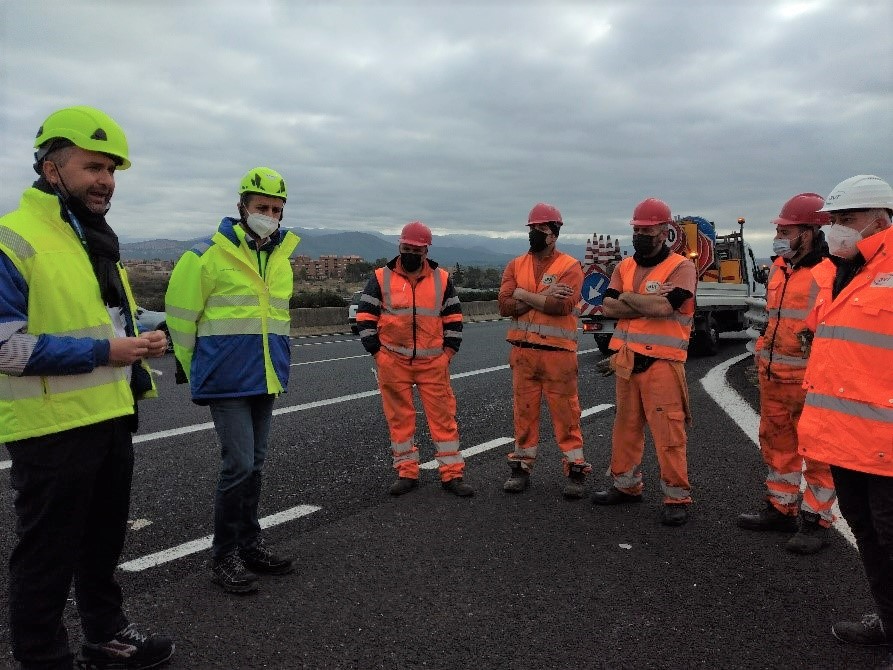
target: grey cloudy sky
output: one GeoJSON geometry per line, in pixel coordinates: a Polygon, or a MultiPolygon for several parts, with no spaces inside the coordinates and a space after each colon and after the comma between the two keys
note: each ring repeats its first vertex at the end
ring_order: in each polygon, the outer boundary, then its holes
{"type": "Polygon", "coordinates": [[[890,181],[893,134],[893,4],[887,0],[535,2],[402,2],[168,1],[0,0],[0,212],[10,211],[33,176],[31,143],[42,120],[54,109],[73,104],[95,105],[113,116],[127,132],[134,167],[120,174],[109,220],[122,237],[186,239],[210,233],[222,215],[233,215],[239,178],[250,167],[266,164],[285,175],[290,195],[285,224],[310,228],[396,232],[406,221],[420,217],[438,233],[524,234],[527,210],[540,199],[557,205],[566,219],[563,234],[583,239],[592,232],[627,235],[633,206],[648,195],[666,199],[675,214],[698,214],[715,221],[720,233],[734,229],[737,216],[745,216],[758,254],[768,255],[772,233],[769,223],[787,197],[807,190],[826,195],[842,178],[872,172],[890,181]]]}

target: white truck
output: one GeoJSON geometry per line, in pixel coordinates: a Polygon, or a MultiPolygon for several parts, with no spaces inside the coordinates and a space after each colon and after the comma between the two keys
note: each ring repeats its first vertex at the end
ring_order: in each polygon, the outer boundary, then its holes
{"type": "MultiPolygon", "coordinates": [[[[698,269],[699,279],[695,295],[696,309],[689,351],[694,354],[711,355],[717,352],[720,333],[746,330],[745,315],[748,309],[747,298],[764,297],[767,269],[757,266],[751,247],[743,239],[744,218],[738,218],[739,230],[723,235],[716,235],[714,223],[697,216],[675,217],[671,225],[667,244],[672,251],[690,257],[698,269]]],[[[623,257],[618,240],[607,236],[594,234],[588,241],[583,267],[585,278],[577,308],[584,332],[593,334],[598,347],[604,355],[610,352],[609,343],[618,320],[603,316],[602,303],[613,270],[623,257]]]]}

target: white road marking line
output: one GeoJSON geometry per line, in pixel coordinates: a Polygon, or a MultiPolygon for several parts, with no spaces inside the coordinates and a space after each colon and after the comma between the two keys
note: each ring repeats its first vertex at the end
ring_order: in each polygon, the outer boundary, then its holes
{"type": "MultiPolygon", "coordinates": [[[[461,454],[466,457],[476,454],[481,453],[500,446],[514,442],[514,438],[506,437],[500,437],[481,444],[477,445],[461,450],[461,454]]],[[[432,460],[420,464],[420,468],[426,470],[433,470],[437,468],[438,464],[436,460],[432,460]]]]}
{"type": "MultiPolygon", "coordinates": [[[[211,548],[213,536],[209,535],[198,539],[187,542],[174,547],[123,563],[118,566],[122,570],[130,572],[137,572],[169,562],[211,548]]],[[[260,527],[267,528],[281,524],[318,511],[323,508],[317,506],[307,505],[300,505],[275,514],[259,519],[260,527]]]]}
{"type": "Polygon", "coordinates": [[[300,366],[305,365],[338,361],[366,357],[368,357],[368,354],[361,354],[357,355],[319,360],[297,363],[290,364],[290,367],[300,366]]]}
{"type": "Polygon", "coordinates": [[[296,343],[292,344],[292,347],[297,347],[318,346],[327,344],[342,343],[353,342],[357,342],[357,339],[344,339],[340,340],[332,340],[320,341],[301,343],[296,343]]]}
{"type": "MultiPolygon", "coordinates": [[[[732,358],[713,368],[701,379],[701,383],[705,390],[759,449],[759,440],[758,436],[760,417],[750,406],[735,390],[731,388],[726,380],[726,373],[731,366],[753,355],[749,352],[732,358]]],[[[855,539],[850,528],[841,514],[836,501],[833,510],[837,518],[834,524],[835,529],[843,535],[852,546],[856,547],[855,539]]]]}
{"type": "MultiPolygon", "coordinates": [[[[462,455],[467,457],[487,451],[514,442],[514,438],[510,437],[501,437],[461,450],[462,455]]],[[[611,404],[603,404],[582,410],[581,417],[583,417],[600,412],[613,407],[611,404]]],[[[430,470],[436,469],[438,465],[436,459],[419,464],[421,469],[430,470]]]]}
{"type": "MultiPolygon", "coordinates": [[[[273,411],[274,416],[296,412],[375,396],[380,394],[379,389],[363,392],[291,406],[278,408],[273,411]]],[[[215,426],[212,421],[134,436],[133,443],[137,444],[211,429],[215,426]]],[[[450,375],[452,379],[456,379],[508,369],[509,365],[503,365],[450,375]]],[[[597,348],[576,352],[581,355],[597,351],[597,348]]]]}
{"type": "Polygon", "coordinates": [[[0,470],[8,469],[11,468],[12,461],[10,460],[6,460],[8,461],[0,461],[0,470]]]}

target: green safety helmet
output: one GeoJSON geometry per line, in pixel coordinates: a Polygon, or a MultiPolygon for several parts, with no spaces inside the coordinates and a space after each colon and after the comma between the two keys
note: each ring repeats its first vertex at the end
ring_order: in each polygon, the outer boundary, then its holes
{"type": "Polygon", "coordinates": [[[280,198],[285,202],[287,198],[287,191],[285,181],[279,173],[267,167],[257,167],[248,171],[241,180],[239,191],[240,195],[252,193],[280,198]]]}
{"type": "Polygon", "coordinates": [[[124,170],[132,166],[128,156],[128,145],[126,137],[122,129],[113,119],[103,112],[95,108],[87,106],[73,106],[56,111],[47,118],[38,130],[34,145],[37,150],[35,156],[38,161],[42,160],[52,147],[53,140],[64,139],[85,150],[103,153],[115,159],[118,164],[118,169],[124,170]]]}

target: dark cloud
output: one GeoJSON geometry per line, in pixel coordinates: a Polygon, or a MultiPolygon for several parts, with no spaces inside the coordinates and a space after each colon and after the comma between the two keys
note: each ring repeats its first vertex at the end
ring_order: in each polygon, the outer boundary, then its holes
{"type": "Polygon", "coordinates": [[[699,213],[730,231],[739,215],[747,216],[759,252],[769,253],[770,221],[786,198],[800,191],[828,192],[841,179],[864,171],[893,179],[889,154],[893,132],[893,48],[888,34],[893,6],[885,1],[738,2],[492,3],[113,2],[60,1],[0,4],[0,132],[1,210],[9,211],[30,179],[31,142],[39,122],[53,109],[70,104],[93,104],[112,114],[129,134],[134,168],[120,175],[111,218],[125,237],[195,237],[234,210],[238,180],[249,167],[268,164],[289,180],[289,223],[309,227],[395,231],[408,219],[423,218],[439,233],[522,234],[527,209],[539,199],[557,204],[568,222],[563,237],[600,232],[625,235],[632,207],[645,196],[661,196],[679,214],[699,213]]]}

